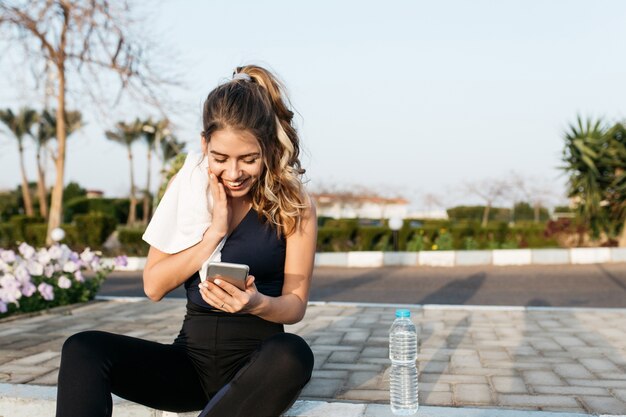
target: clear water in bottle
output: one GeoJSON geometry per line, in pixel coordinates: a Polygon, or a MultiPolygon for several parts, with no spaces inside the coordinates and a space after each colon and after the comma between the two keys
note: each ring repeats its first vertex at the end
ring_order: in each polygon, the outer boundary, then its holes
{"type": "Polygon", "coordinates": [[[416,328],[410,318],[410,311],[405,309],[398,309],[396,312],[396,318],[390,329],[389,350],[389,354],[392,364],[390,375],[390,400],[392,412],[397,415],[411,415],[416,413],[418,408],[418,376],[416,364],[417,352],[417,335],[416,328]]]}

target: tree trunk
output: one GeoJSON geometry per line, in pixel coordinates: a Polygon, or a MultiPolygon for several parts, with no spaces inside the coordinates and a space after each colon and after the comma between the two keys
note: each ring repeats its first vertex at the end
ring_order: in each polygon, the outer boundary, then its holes
{"type": "Polygon", "coordinates": [[[64,167],[66,147],[65,107],[65,77],[63,65],[58,63],[58,75],[59,87],[57,113],[57,121],[56,132],[58,143],[58,152],[55,162],[56,178],[52,193],[46,241],[46,245],[51,245],[53,242],[50,236],[51,231],[60,226],[62,218],[62,201],[64,189],[64,167]]]}
{"type": "Polygon", "coordinates": [[[135,193],[134,173],[133,166],[133,159],[131,147],[129,143],[128,148],[128,156],[130,167],[130,181],[131,185],[130,196],[130,204],[129,213],[127,221],[127,225],[131,226],[135,224],[136,220],[136,209],[137,201],[135,193]]]}
{"type": "Polygon", "coordinates": [[[147,176],[146,187],[144,195],[143,204],[143,219],[142,223],[147,224],[150,218],[151,212],[151,200],[152,202],[150,189],[151,177],[151,159],[152,153],[149,145],[148,144],[147,165],[148,163],[147,172],[147,176]]]}
{"type": "Polygon", "coordinates": [[[34,214],[30,193],[29,184],[27,179],[26,172],[24,167],[23,152],[23,148],[21,142],[18,145],[19,150],[20,162],[20,168],[22,180],[22,194],[25,210],[25,214],[28,216],[33,216],[34,214]]]}
{"type": "Polygon", "coordinates": [[[618,242],[618,246],[621,247],[626,247],[626,220],[625,220],[622,226],[622,228],[620,236],[618,242]]]}
{"type": "Polygon", "coordinates": [[[48,220],[48,207],[47,200],[45,179],[44,170],[41,164],[41,147],[37,151],[37,163],[38,179],[37,184],[40,214],[44,219],[48,220]]]}
{"type": "Polygon", "coordinates": [[[482,227],[486,227],[488,223],[489,214],[490,210],[490,204],[492,203],[488,203],[485,207],[484,211],[483,212],[483,216],[481,225],[482,227]]]}
{"type": "Polygon", "coordinates": [[[541,206],[539,203],[535,203],[534,208],[534,221],[535,223],[539,223],[540,221],[540,210],[541,206]]]}

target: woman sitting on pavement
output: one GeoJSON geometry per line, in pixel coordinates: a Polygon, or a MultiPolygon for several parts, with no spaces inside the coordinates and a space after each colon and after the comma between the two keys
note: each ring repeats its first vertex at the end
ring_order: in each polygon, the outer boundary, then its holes
{"type": "Polygon", "coordinates": [[[112,416],[112,394],[157,409],[176,412],[202,410],[200,417],[278,416],[291,406],[311,376],[314,361],[310,348],[301,337],[283,332],[283,325],[301,321],[307,307],[316,241],[316,214],[311,201],[302,186],[298,138],[281,84],[264,68],[250,65],[238,68],[232,80],[215,88],[204,102],[202,142],[204,158],[208,158],[209,186],[213,201],[211,223],[198,244],[171,255],[151,246],[143,275],[145,293],[156,302],[183,283],[187,291],[187,311],[180,333],[172,345],[98,331],[86,331],[71,336],[63,346],[58,386],[57,417],[112,416]],[[249,265],[250,271],[244,291],[220,279],[200,281],[198,270],[226,236],[226,241],[221,250],[221,261],[249,265]]]}

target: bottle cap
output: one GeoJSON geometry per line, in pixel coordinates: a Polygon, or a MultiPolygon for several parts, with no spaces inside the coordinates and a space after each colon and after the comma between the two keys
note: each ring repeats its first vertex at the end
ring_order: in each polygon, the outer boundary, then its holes
{"type": "Polygon", "coordinates": [[[406,309],[397,309],[395,314],[396,318],[409,318],[410,316],[410,310],[406,309]]]}

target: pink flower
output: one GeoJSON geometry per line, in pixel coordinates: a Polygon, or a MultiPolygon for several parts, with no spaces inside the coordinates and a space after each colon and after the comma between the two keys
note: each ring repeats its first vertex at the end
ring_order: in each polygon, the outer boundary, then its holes
{"type": "Polygon", "coordinates": [[[128,261],[126,256],[124,255],[120,255],[122,256],[117,256],[115,259],[115,266],[118,267],[125,267],[128,265],[128,261]]]}
{"type": "Polygon", "coordinates": [[[54,299],[54,295],[53,288],[51,285],[45,283],[41,283],[37,288],[39,292],[44,299],[48,301],[50,301],[54,299]]]}
{"type": "Polygon", "coordinates": [[[0,257],[3,261],[7,263],[11,263],[15,262],[16,258],[15,252],[11,250],[2,250],[0,257]]]}
{"type": "Polygon", "coordinates": [[[62,275],[63,276],[60,276],[58,280],[58,284],[59,288],[65,289],[70,288],[72,284],[70,280],[66,276],[62,275]]]}
{"type": "Polygon", "coordinates": [[[0,301],[0,314],[6,313],[8,310],[8,308],[5,302],[0,301]]]}
{"type": "Polygon", "coordinates": [[[37,260],[40,264],[45,265],[47,265],[51,260],[49,253],[45,248],[41,248],[37,253],[37,260]]]}
{"type": "Polygon", "coordinates": [[[32,296],[36,291],[37,289],[34,284],[30,283],[32,282],[28,282],[24,284],[23,283],[21,290],[23,296],[28,297],[32,296]]]}
{"type": "Polygon", "coordinates": [[[91,248],[86,248],[80,255],[80,259],[86,264],[90,264],[93,259],[95,255],[96,254],[89,249],[91,248]]]}
{"type": "Polygon", "coordinates": [[[27,269],[30,275],[41,276],[44,272],[44,268],[42,264],[36,261],[32,260],[29,260],[27,264],[27,269]]]}
{"type": "Polygon", "coordinates": [[[23,296],[20,290],[20,283],[16,280],[14,276],[8,274],[0,277],[0,301],[8,303],[14,303],[23,296]]]}
{"type": "Polygon", "coordinates": [[[15,268],[14,273],[16,278],[20,283],[24,283],[30,281],[30,275],[26,267],[22,264],[21,264],[15,268]]]}
{"type": "Polygon", "coordinates": [[[63,252],[61,248],[58,244],[55,244],[48,249],[48,255],[51,259],[55,260],[60,258],[62,256],[63,252]]]}
{"type": "Polygon", "coordinates": [[[74,261],[70,260],[66,262],[63,267],[63,271],[66,272],[72,273],[78,270],[78,266],[74,261]]]}
{"type": "Polygon", "coordinates": [[[76,270],[78,271],[74,272],[74,276],[76,280],[76,281],[80,282],[84,282],[85,279],[84,278],[81,271],[80,270],[76,270]]]}
{"type": "Polygon", "coordinates": [[[33,257],[35,253],[35,249],[31,246],[24,242],[19,245],[18,249],[20,253],[25,259],[29,259],[33,257]]]}
{"type": "Polygon", "coordinates": [[[51,278],[53,275],[55,271],[55,269],[53,265],[47,265],[44,269],[44,274],[47,278],[51,278]]]}

